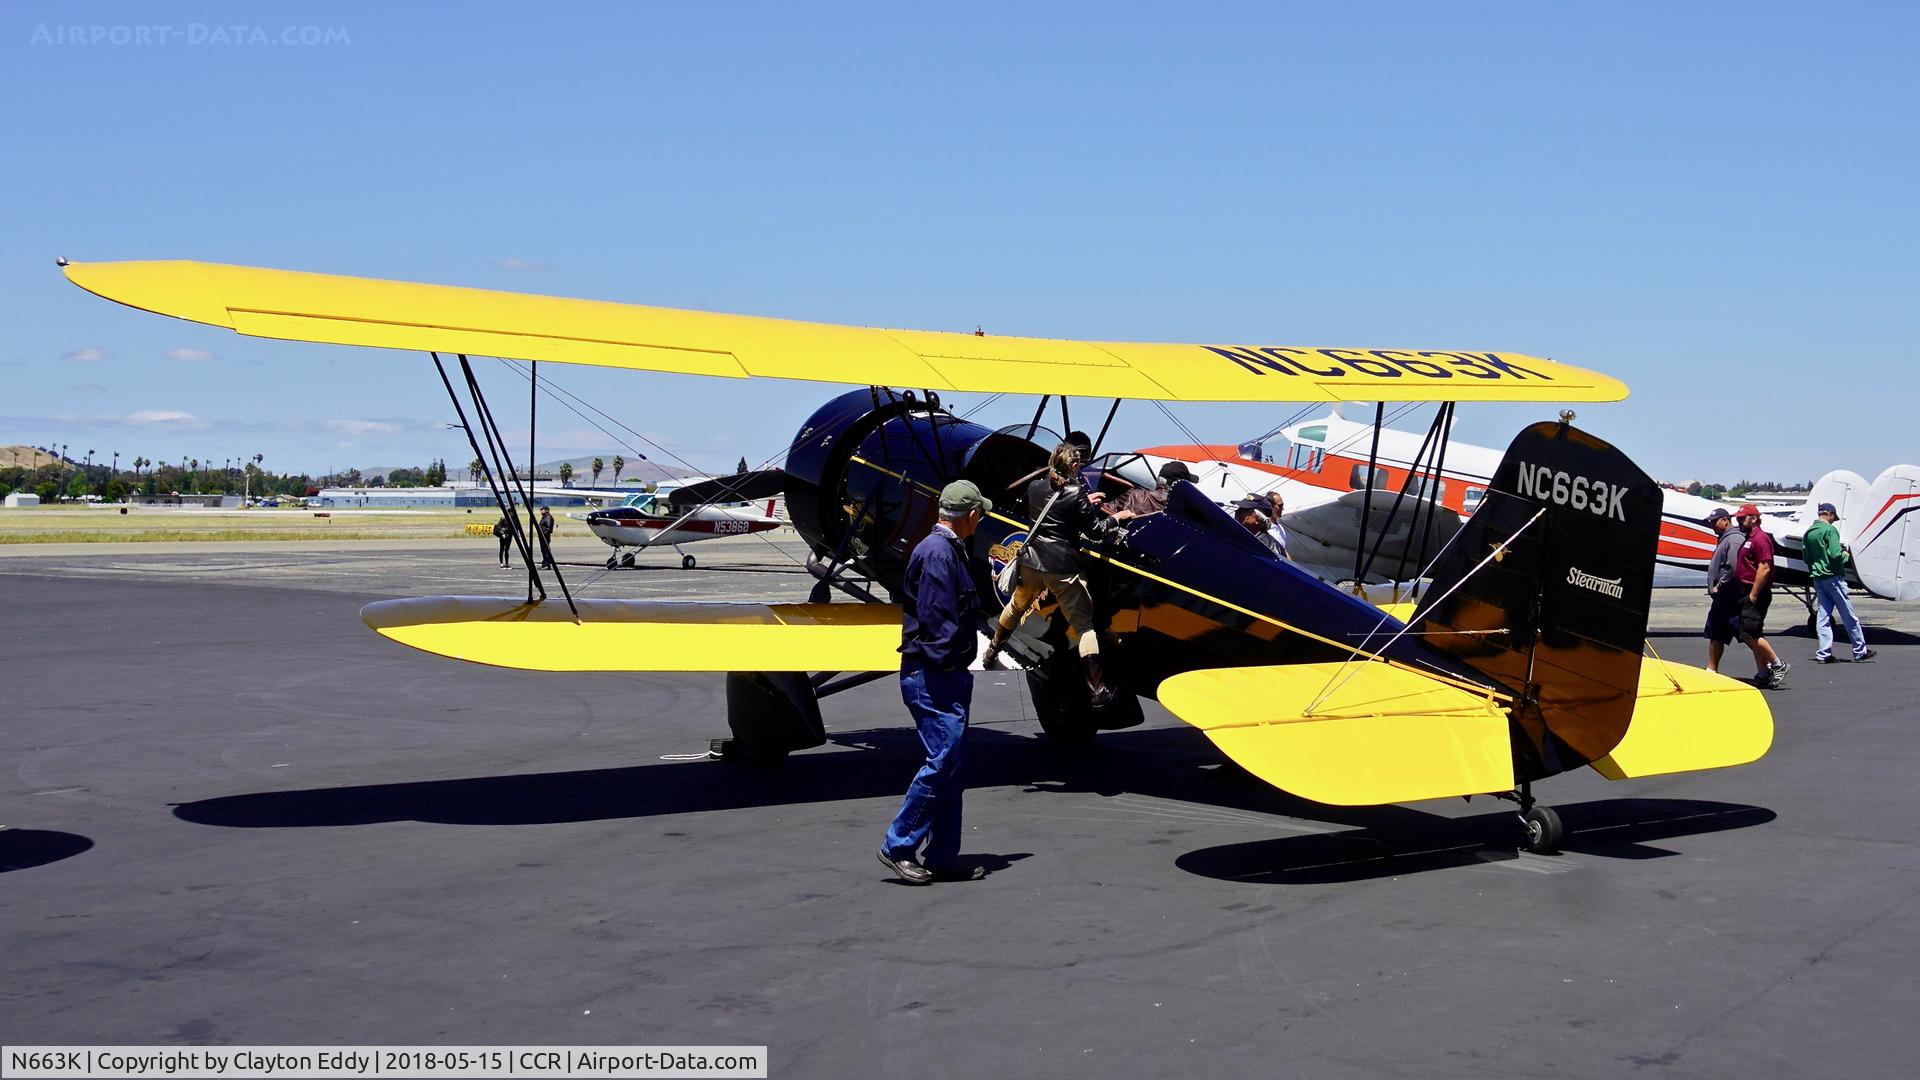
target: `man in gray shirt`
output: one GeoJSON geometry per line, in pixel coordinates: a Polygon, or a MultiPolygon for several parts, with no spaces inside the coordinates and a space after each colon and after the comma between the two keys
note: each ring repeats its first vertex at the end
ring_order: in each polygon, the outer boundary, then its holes
{"type": "Polygon", "coordinates": [[[1720,534],[1707,570],[1710,605],[1704,632],[1709,641],[1708,670],[1717,672],[1725,648],[1737,635],[1742,589],[1732,582],[1737,555],[1746,538],[1744,531],[1737,526],[1726,508],[1716,508],[1705,518],[1705,523],[1720,534]]]}

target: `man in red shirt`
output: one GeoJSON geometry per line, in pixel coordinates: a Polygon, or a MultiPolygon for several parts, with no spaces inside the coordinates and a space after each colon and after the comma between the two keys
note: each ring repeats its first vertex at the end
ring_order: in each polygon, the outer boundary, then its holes
{"type": "Polygon", "coordinates": [[[1740,638],[1752,651],[1759,670],[1753,682],[1762,689],[1780,689],[1790,666],[1782,661],[1764,636],[1764,623],[1771,597],[1771,583],[1774,546],[1770,536],[1762,529],[1760,512],[1753,504],[1744,504],[1737,510],[1736,520],[1747,536],[1735,560],[1733,588],[1746,590],[1746,596],[1740,600],[1739,625],[1740,638]]]}

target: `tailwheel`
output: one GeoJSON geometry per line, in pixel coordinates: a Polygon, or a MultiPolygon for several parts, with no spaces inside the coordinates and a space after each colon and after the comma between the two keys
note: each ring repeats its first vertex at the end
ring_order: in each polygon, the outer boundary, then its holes
{"type": "Polygon", "coordinates": [[[1564,825],[1556,811],[1547,806],[1535,804],[1524,810],[1520,816],[1523,829],[1524,845],[1527,851],[1538,854],[1550,854],[1558,851],[1564,835],[1564,825]]]}

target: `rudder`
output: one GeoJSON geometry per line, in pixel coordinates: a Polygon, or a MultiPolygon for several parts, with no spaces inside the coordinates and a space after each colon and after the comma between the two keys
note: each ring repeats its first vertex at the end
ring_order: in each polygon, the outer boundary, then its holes
{"type": "Polygon", "coordinates": [[[1662,491],[1650,477],[1611,444],[1565,423],[1543,422],[1524,429],[1510,445],[1478,509],[1431,571],[1432,585],[1413,623],[1425,642],[1462,660],[1512,693],[1515,778],[1530,781],[1600,760],[1619,744],[1633,720],[1662,511],[1662,491]]]}
{"type": "Polygon", "coordinates": [[[1920,466],[1901,464],[1885,469],[1871,485],[1860,524],[1852,541],[1856,570],[1862,584],[1878,597],[1900,601],[1920,598],[1920,520],[1914,513],[1920,510],[1920,466]]]}

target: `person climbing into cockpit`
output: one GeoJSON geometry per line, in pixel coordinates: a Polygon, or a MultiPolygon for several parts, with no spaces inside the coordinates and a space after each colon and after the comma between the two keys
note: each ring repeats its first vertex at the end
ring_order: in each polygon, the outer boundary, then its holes
{"type": "Polygon", "coordinates": [[[1088,587],[1081,547],[1083,537],[1098,537],[1118,526],[1099,509],[1106,495],[1088,491],[1081,472],[1086,460],[1084,449],[1071,441],[1059,444],[1052,453],[1047,470],[1029,484],[1026,495],[1028,513],[1034,521],[1027,540],[1016,559],[1015,577],[1010,599],[1001,612],[983,659],[983,666],[994,667],[1001,647],[1042,592],[1051,593],[1067,621],[1095,709],[1106,706],[1113,697],[1103,678],[1092,596],[1088,587]]]}

